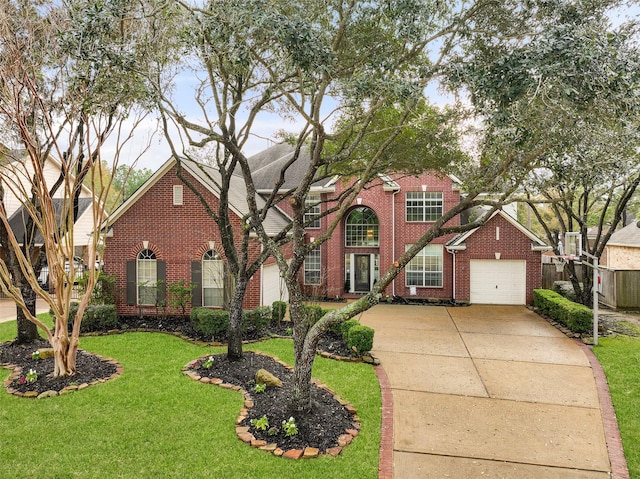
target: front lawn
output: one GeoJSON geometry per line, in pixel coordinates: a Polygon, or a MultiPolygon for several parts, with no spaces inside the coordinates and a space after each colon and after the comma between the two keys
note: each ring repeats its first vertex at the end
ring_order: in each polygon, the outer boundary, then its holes
{"type": "Polygon", "coordinates": [[[600,338],[598,347],[594,347],[594,351],[605,372],[611,393],[620,430],[625,454],[631,478],[640,479],[640,339],[623,335],[613,338],[600,338]]]}
{"type": "MultiPolygon", "coordinates": [[[[380,391],[374,370],[368,365],[338,362],[318,357],[315,362],[314,375],[355,406],[362,421],[362,432],[339,456],[296,461],[279,458],[247,446],[235,434],[234,424],[244,400],[239,393],[191,380],[180,372],[187,362],[204,354],[224,352],[218,349],[194,345],[172,336],[158,333],[128,333],[108,336],[81,338],[81,348],[118,360],[125,372],[114,380],[67,395],[39,400],[19,398],[0,390],[0,477],[151,478],[273,478],[294,477],[317,478],[377,478],[380,438],[380,391]]],[[[269,353],[290,364],[293,360],[292,342],[288,340],[271,340],[251,345],[246,348],[269,353]]],[[[15,335],[15,322],[0,323],[0,342],[11,340],[15,335]]],[[[0,379],[5,380],[11,372],[1,369],[0,379]]]]}

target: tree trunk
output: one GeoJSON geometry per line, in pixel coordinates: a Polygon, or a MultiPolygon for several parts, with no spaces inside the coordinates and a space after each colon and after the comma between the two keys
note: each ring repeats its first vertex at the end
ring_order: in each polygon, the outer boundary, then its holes
{"type": "Polygon", "coordinates": [[[315,331],[309,331],[309,325],[304,325],[305,334],[294,333],[294,341],[295,363],[293,374],[291,405],[292,410],[303,414],[309,412],[312,408],[311,396],[312,370],[316,354],[317,348],[321,335],[315,331]]]}
{"type": "MultiPolygon", "coordinates": [[[[40,339],[41,339],[36,325],[27,318],[23,310],[18,306],[16,307],[17,325],[17,336],[14,344],[28,344],[40,339]]],[[[35,317],[36,311],[36,294],[28,283],[24,283],[20,285],[21,293],[26,306],[31,314],[35,317]]]]}
{"type": "Polygon", "coordinates": [[[69,338],[66,332],[60,335],[54,336],[52,345],[54,350],[54,370],[53,377],[59,377],[72,376],[76,371],[76,360],[78,344],[78,339],[69,338]]]}
{"type": "Polygon", "coordinates": [[[242,339],[243,302],[247,286],[247,282],[243,279],[239,279],[236,283],[229,307],[228,349],[227,358],[231,361],[236,361],[241,360],[243,356],[242,339]]]}

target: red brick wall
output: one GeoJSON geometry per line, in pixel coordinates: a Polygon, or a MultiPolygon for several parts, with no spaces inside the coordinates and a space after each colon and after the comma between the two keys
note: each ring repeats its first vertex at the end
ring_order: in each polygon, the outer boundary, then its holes
{"type": "Polygon", "coordinates": [[[533,303],[533,289],[541,288],[542,273],[541,252],[532,250],[532,240],[500,215],[496,215],[484,225],[466,239],[466,250],[456,252],[456,301],[470,301],[470,260],[475,259],[496,259],[496,253],[500,253],[500,260],[526,260],[526,286],[527,292],[526,299],[527,303],[533,303]],[[496,228],[499,228],[499,239],[496,239],[496,228]]]}
{"type": "MultiPolygon", "coordinates": [[[[396,194],[390,191],[384,191],[382,184],[377,181],[359,194],[361,204],[353,203],[352,207],[365,206],[373,209],[378,216],[380,248],[345,247],[345,230],[344,226],[347,213],[331,238],[322,247],[321,258],[324,284],[319,287],[305,287],[306,294],[313,294],[318,291],[325,292],[328,297],[345,296],[344,286],[345,280],[345,254],[354,253],[378,253],[380,257],[380,277],[384,274],[398,257],[404,253],[406,245],[412,244],[427,231],[432,223],[407,223],[405,219],[406,191],[422,191],[422,185],[426,185],[426,191],[443,191],[444,212],[460,201],[460,195],[448,177],[438,177],[425,174],[417,178],[412,176],[405,177],[397,176],[392,177],[400,186],[400,191],[396,194]],[[393,247],[393,233],[395,225],[395,251],[393,247]],[[392,220],[395,207],[395,223],[392,220]]],[[[443,250],[443,288],[416,288],[416,297],[423,298],[447,299],[452,297],[452,278],[450,273],[452,266],[452,259],[450,254],[443,250]]],[[[405,275],[403,271],[385,291],[386,295],[395,295],[409,297],[410,291],[405,285],[405,275]]],[[[307,237],[317,237],[335,215],[331,215],[323,219],[321,228],[317,230],[307,229],[307,237]]],[[[345,187],[339,181],[336,186],[336,192],[329,197],[336,197],[345,187]]],[[[435,239],[433,244],[445,244],[452,236],[435,239]]],[[[459,224],[458,217],[451,224],[459,224]]]]}
{"type": "MultiPolygon", "coordinates": [[[[112,226],[113,236],[107,238],[104,258],[106,273],[116,275],[118,288],[117,309],[120,314],[136,314],[140,311],[137,306],[127,306],[126,301],[126,260],[136,260],[138,254],[143,248],[143,241],[148,241],[150,249],[154,251],[157,259],[166,261],[167,283],[180,280],[191,281],[191,261],[201,261],[203,253],[209,249],[209,241],[215,241],[215,250],[225,259],[217,225],[208,215],[199,200],[185,184],[183,190],[183,206],[173,206],[173,185],[184,184],[178,178],[174,167],[169,171],[125,212],[112,226]]],[[[260,271],[251,280],[243,306],[248,309],[256,307],[260,302],[260,271]]],[[[202,193],[213,210],[217,209],[217,197],[202,188],[202,193]]],[[[251,246],[251,257],[256,257],[260,250],[260,243],[254,242],[251,246]]],[[[234,228],[240,228],[240,220],[235,217],[234,228]]],[[[145,313],[153,313],[155,308],[148,308],[145,313]]]]}

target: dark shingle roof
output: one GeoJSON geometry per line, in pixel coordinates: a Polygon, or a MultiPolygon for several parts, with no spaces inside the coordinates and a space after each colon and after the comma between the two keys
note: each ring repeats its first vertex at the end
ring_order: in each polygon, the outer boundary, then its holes
{"type": "MultiPolygon", "coordinates": [[[[29,216],[23,205],[9,218],[9,222],[11,229],[20,243],[24,237],[27,220],[29,216]]],[[[78,203],[78,219],[89,207],[94,199],[91,198],[79,198],[78,203]]],[[[64,204],[64,199],[52,199],[54,210],[56,214],[56,221],[59,226],[60,223],[61,214],[64,204]]],[[[40,232],[38,231],[35,236],[34,244],[43,244],[43,238],[40,232]]]]}

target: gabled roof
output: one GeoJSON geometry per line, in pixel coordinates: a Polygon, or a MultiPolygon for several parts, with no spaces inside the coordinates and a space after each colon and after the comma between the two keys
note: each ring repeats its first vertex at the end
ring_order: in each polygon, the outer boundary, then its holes
{"type": "MultiPolygon", "coordinates": [[[[141,197],[148,191],[172,168],[177,165],[177,161],[173,157],[168,160],[142,185],[110,215],[104,226],[109,227],[119,218],[141,197]]],[[[217,168],[187,160],[182,160],[180,165],[206,189],[218,198],[220,194],[221,177],[217,168]]],[[[232,176],[229,191],[229,207],[240,219],[249,214],[245,182],[241,176],[232,176]]],[[[290,218],[278,208],[270,208],[263,225],[266,232],[271,235],[279,232],[289,224],[290,218]]],[[[256,199],[259,209],[265,204],[263,198],[257,195],[256,199]]]]}
{"type": "Polygon", "coordinates": [[[607,243],[608,246],[640,247],[640,222],[634,222],[619,230],[614,232],[607,243]]]}
{"type": "MultiPolygon", "coordinates": [[[[539,251],[546,251],[553,248],[549,246],[532,232],[518,222],[510,215],[500,210],[496,210],[485,223],[485,224],[497,215],[499,215],[529,238],[532,240],[532,250],[539,251]]],[[[453,250],[460,249],[465,249],[465,241],[483,226],[481,226],[462,233],[455,237],[446,244],[447,249],[453,250]]]]}
{"type": "MultiPolygon", "coordinates": [[[[280,178],[282,170],[292,158],[295,152],[295,147],[287,143],[279,143],[247,159],[251,169],[255,186],[260,193],[270,193],[280,178]]],[[[279,190],[285,192],[297,187],[305,174],[310,160],[308,147],[303,147],[297,161],[288,166],[285,175],[285,180],[279,190]]],[[[311,191],[322,192],[333,192],[339,176],[317,180],[311,187],[311,191]]],[[[385,191],[398,191],[401,187],[387,175],[382,173],[377,175],[382,181],[385,191]]],[[[458,188],[462,183],[455,175],[450,174],[448,176],[458,188]]]]}
{"type": "MultiPolygon", "coordinates": [[[[282,170],[287,167],[284,177],[284,181],[279,190],[285,192],[293,189],[299,185],[306,172],[310,159],[309,150],[306,146],[301,149],[298,159],[288,166],[287,163],[292,159],[295,152],[295,147],[287,143],[281,143],[273,146],[248,158],[248,163],[251,169],[254,183],[257,191],[263,193],[271,193],[277,182],[279,182],[282,170]]],[[[325,178],[313,183],[311,191],[333,191],[334,178],[325,178]]]]}
{"type": "MultiPolygon", "coordinates": [[[[29,217],[24,206],[21,206],[9,219],[9,225],[15,236],[20,243],[24,237],[26,224],[29,217]]],[[[52,199],[52,203],[56,217],[56,224],[60,226],[62,212],[65,202],[63,199],[56,198],[52,199]]],[[[93,198],[78,198],[78,219],[82,216],[92,203],[93,198]]],[[[34,240],[34,244],[38,245],[42,245],[44,241],[40,231],[37,231],[34,240]]]]}

